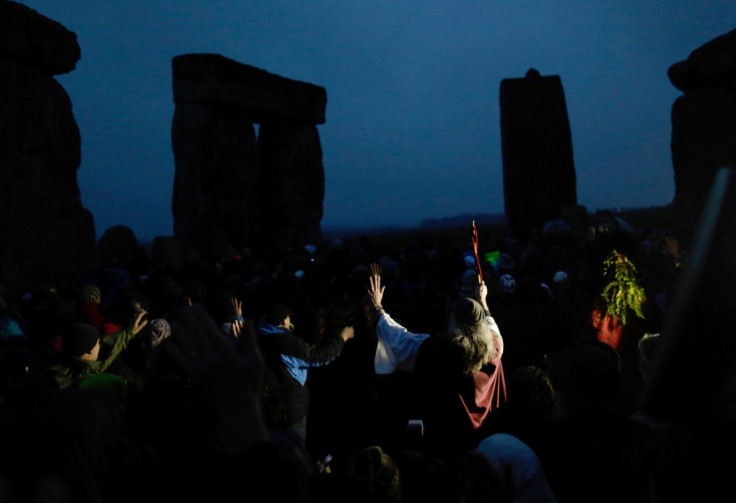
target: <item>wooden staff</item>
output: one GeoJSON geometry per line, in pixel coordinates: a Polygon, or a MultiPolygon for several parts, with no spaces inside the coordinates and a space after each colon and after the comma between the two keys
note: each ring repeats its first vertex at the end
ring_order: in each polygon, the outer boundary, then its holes
{"type": "Polygon", "coordinates": [[[478,284],[482,284],[482,270],[478,254],[478,234],[475,222],[473,219],[472,223],[471,242],[472,242],[476,265],[476,270],[478,278],[478,284]]]}

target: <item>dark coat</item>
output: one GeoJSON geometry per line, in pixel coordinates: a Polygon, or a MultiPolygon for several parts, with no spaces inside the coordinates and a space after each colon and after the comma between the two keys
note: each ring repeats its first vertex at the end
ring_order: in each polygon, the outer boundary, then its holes
{"type": "Polygon", "coordinates": [[[267,391],[266,414],[271,427],[280,428],[287,427],[300,421],[306,417],[309,409],[310,397],[306,382],[309,368],[327,365],[340,355],[345,343],[340,336],[328,336],[318,343],[310,344],[302,338],[293,334],[289,329],[282,326],[278,327],[265,323],[258,326],[260,334],[259,340],[261,349],[270,372],[266,379],[267,391]]]}

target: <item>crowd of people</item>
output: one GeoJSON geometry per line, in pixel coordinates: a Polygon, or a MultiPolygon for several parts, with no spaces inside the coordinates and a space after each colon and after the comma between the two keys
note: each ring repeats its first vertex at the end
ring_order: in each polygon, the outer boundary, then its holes
{"type": "Polygon", "coordinates": [[[672,501],[713,491],[686,480],[681,461],[703,451],[686,432],[648,416],[638,406],[671,299],[687,255],[672,234],[662,229],[635,230],[605,211],[583,228],[559,226],[523,242],[506,234],[481,234],[480,250],[441,237],[436,243],[417,237],[399,249],[375,245],[366,237],[277,251],[243,247],[223,256],[204,255],[188,264],[156,264],[140,257],[127,264],[102,264],[78,286],[40,285],[30,291],[17,291],[5,284],[0,292],[0,501],[110,502],[184,497],[220,501],[355,501],[405,503],[417,501],[479,502],[672,501]],[[626,265],[628,277],[610,275],[605,264],[626,265]],[[627,299],[635,304],[613,306],[612,298],[627,299]]]}

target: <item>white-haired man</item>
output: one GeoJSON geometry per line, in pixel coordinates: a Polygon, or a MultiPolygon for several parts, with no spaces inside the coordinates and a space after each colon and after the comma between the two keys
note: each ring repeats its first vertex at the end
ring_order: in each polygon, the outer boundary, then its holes
{"type": "Polygon", "coordinates": [[[452,303],[451,317],[447,333],[434,335],[411,333],[385,311],[382,304],[385,287],[381,286],[380,269],[373,263],[368,295],[378,315],[376,329],[378,344],[374,361],[376,373],[384,374],[399,370],[415,373],[415,412],[423,422],[426,445],[435,454],[446,458],[460,455],[477,443],[480,429],[492,411],[500,407],[506,400],[506,389],[501,358],[504,346],[500,331],[488,308],[486,301],[487,287],[483,282],[476,287],[475,298],[463,297],[452,303]]]}

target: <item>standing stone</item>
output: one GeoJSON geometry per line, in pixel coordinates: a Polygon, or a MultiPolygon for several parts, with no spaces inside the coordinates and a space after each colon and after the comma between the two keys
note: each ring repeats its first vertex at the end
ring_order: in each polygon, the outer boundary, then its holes
{"type": "Polygon", "coordinates": [[[736,29],[710,41],[692,52],[686,60],[673,64],[668,70],[668,75],[673,85],[685,93],[675,100],[672,109],[672,133],[671,144],[675,186],[673,207],[678,225],[676,231],[686,242],[693,233],[714,180],[715,174],[721,167],[736,167],[736,29]]]}
{"type": "Polygon", "coordinates": [[[501,127],[505,212],[508,225],[516,237],[527,240],[534,231],[539,231],[545,223],[558,218],[564,207],[577,205],[576,180],[570,130],[563,87],[559,76],[542,76],[534,69],[530,69],[523,79],[502,79],[500,89],[501,127]]]}
{"type": "Polygon", "coordinates": [[[735,370],[736,354],[736,340],[733,335],[732,315],[736,297],[734,249],[736,249],[736,170],[724,168],[716,171],[704,205],[701,220],[696,227],[694,240],[688,254],[688,265],[678,273],[678,287],[668,301],[667,314],[661,329],[661,337],[649,376],[643,390],[643,411],[656,420],[693,426],[705,417],[713,418],[712,414],[725,413],[731,418],[736,390],[735,370]],[[688,397],[688,407],[681,406],[684,395],[688,397]],[[697,347],[697,357],[693,358],[693,349],[697,347]]]}
{"type": "Polygon", "coordinates": [[[321,203],[324,197],[324,173],[321,161],[322,153],[317,128],[313,125],[284,121],[266,122],[261,125],[258,141],[262,170],[259,186],[261,195],[260,218],[259,223],[262,239],[269,243],[274,243],[280,246],[289,246],[295,237],[302,244],[318,241],[321,235],[320,223],[322,215],[321,203]]]}
{"type": "Polygon", "coordinates": [[[188,54],[175,57],[172,62],[175,111],[172,129],[172,143],[176,168],[173,203],[174,235],[201,248],[216,233],[226,235],[233,245],[278,248],[297,246],[320,240],[324,181],[321,146],[315,125],[325,122],[326,92],[322,87],[281,77],[251,66],[245,65],[216,54],[188,54]],[[260,125],[257,135],[254,124],[260,125]]]}
{"type": "Polygon", "coordinates": [[[59,24],[20,4],[6,1],[0,3],[0,135],[0,275],[3,283],[24,289],[42,285],[72,286],[91,273],[95,265],[95,229],[91,213],[82,206],[76,175],[81,159],[81,140],[68,95],[52,75],[72,71],[81,54],[75,34],[59,24]]]}
{"type": "Polygon", "coordinates": [[[176,167],[172,207],[174,218],[174,235],[202,247],[214,232],[223,232],[234,242],[257,235],[257,221],[253,216],[258,214],[258,191],[259,161],[256,148],[256,135],[252,122],[236,108],[203,104],[180,104],[176,106],[172,129],[172,142],[176,167]]]}

